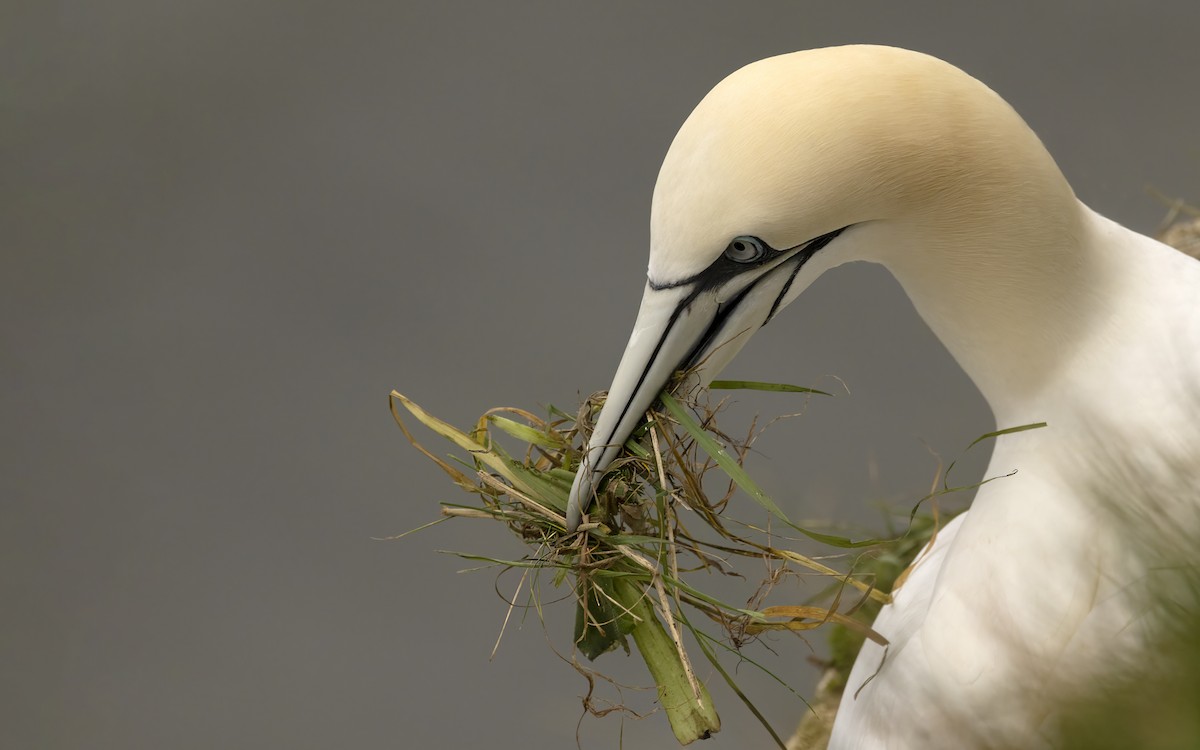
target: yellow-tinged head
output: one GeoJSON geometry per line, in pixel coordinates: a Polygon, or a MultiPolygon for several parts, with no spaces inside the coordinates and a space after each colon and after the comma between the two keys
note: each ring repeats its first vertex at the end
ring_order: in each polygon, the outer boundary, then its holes
{"type": "Polygon", "coordinates": [[[1076,264],[1072,239],[1078,232],[1079,204],[1048,153],[1018,115],[990,89],[953,66],[924,54],[886,47],[854,46],[797,52],[751,63],[720,82],[689,115],[670,147],[654,190],[647,286],[639,315],[572,492],[568,525],[575,528],[597,480],[674,371],[702,362],[701,381],[712,379],[745,342],[825,270],[852,259],[886,264],[907,289],[918,309],[972,376],[973,341],[970,326],[996,340],[1026,334],[1011,311],[1014,289],[1025,315],[1038,316],[1057,303],[1055,283],[1076,264]]]}

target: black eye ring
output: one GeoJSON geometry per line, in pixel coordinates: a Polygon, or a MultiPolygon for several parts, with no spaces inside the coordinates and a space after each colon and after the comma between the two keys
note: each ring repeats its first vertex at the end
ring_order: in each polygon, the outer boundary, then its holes
{"type": "Polygon", "coordinates": [[[752,263],[762,259],[766,252],[765,242],[753,236],[740,236],[733,239],[726,248],[724,252],[724,257],[737,263],[752,263]]]}

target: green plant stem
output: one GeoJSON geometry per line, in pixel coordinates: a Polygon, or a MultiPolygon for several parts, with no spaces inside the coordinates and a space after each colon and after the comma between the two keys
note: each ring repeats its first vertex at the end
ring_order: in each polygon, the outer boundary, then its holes
{"type": "Polygon", "coordinates": [[[614,594],[620,603],[637,622],[632,629],[631,634],[656,684],[660,704],[666,712],[674,734],[681,745],[707,738],[720,729],[720,721],[706,687],[685,668],[676,645],[668,635],[648,599],[648,595],[633,577],[615,577],[614,582],[614,594]]]}

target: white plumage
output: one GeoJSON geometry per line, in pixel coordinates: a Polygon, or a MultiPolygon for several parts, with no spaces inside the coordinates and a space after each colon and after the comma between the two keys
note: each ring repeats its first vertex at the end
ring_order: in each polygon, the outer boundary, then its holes
{"type": "Polygon", "coordinates": [[[893,48],[857,46],[800,52],[754,63],[728,77],[709,93],[683,125],[664,161],[654,195],[648,282],[639,316],[573,490],[570,522],[576,524],[598,477],[673,371],[702,360],[701,378],[712,379],[756,330],[830,267],[857,260],[881,263],[895,275],[921,315],[987,398],[1000,428],[1045,421],[1048,427],[999,437],[988,475],[1017,474],[981,487],[970,512],[944,528],[874,627],[891,642],[887,652],[869,642],[854,668],[834,729],[831,748],[1037,747],[1054,743],[1057,713],[1067,702],[1139,666],[1152,633],[1151,593],[1174,595],[1162,568],[1185,563],[1200,536],[1200,262],[1105,219],[1079,202],[1045,148],[1014,111],[986,86],[936,58],[893,48]]]}

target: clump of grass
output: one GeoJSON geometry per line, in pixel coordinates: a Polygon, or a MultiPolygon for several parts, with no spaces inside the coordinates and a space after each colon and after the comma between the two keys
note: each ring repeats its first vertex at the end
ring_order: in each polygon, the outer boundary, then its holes
{"type": "MultiPolygon", "coordinates": [[[[604,394],[590,396],[574,416],[550,406],[546,418],[514,407],[488,410],[470,430],[461,430],[438,419],[399,392],[391,392],[391,412],[409,440],[478,501],[474,505],[443,504],[443,516],[499,521],[530,547],[522,560],[501,560],[467,553],[463,557],[552,575],[555,584],[571,584],[576,602],[575,647],[590,660],[634,642],[656,684],[660,702],[681,745],[718,732],[720,721],[704,683],[698,677],[682,635],[689,633],[702,654],[783,748],[784,742],[722,666],[717,651],[735,651],[767,631],[803,632],[834,624],[842,643],[834,652],[847,671],[864,638],[887,644],[868,624],[888,597],[885,592],[935,529],[936,523],[916,524],[914,532],[891,540],[855,540],[795,525],[747,473],[742,464],[756,434],[753,424],[746,438],[735,439],[717,427],[717,408],[690,397],[662,393],[661,411],[648,413],[600,484],[598,505],[588,512],[592,522],[569,534],[565,528],[565,510],[572,481],[604,394]],[[765,605],[769,583],[745,605],[727,603],[696,586],[693,572],[729,574],[735,557],[767,561],[775,572],[801,570],[827,580],[824,595],[813,600],[765,605]],[[442,458],[422,446],[407,428],[403,411],[449,441],[462,453],[456,458],[442,458]],[[786,547],[799,534],[836,549],[847,569],[842,571],[786,547]],[[770,523],[763,527],[732,518],[731,500],[739,488],[768,514],[770,523]],[[524,447],[514,454],[504,450],[502,439],[516,440],[524,447]],[[704,622],[717,626],[720,636],[700,628],[704,622]],[[704,481],[715,470],[722,481],[704,481]],[[721,488],[720,496],[708,494],[715,484],[721,488]],[[870,561],[856,570],[854,561],[870,561]]],[[[821,393],[807,388],[764,383],[717,381],[712,387],[821,393]]],[[[739,652],[738,657],[771,673],[739,652]]]]}

